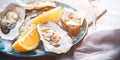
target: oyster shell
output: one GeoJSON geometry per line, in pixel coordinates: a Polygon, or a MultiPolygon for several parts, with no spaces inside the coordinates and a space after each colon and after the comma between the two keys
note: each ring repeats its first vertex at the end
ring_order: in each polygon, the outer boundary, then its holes
{"type": "Polygon", "coordinates": [[[10,3],[9,5],[4,8],[6,9],[3,9],[0,13],[0,34],[1,38],[9,40],[14,40],[19,34],[20,33],[19,30],[21,27],[24,21],[25,15],[25,10],[21,7],[20,6],[13,3],[10,3]]]}
{"type": "Polygon", "coordinates": [[[64,8],[63,13],[63,15],[61,21],[63,28],[67,31],[68,31],[69,34],[75,36],[77,36],[80,32],[82,28],[84,25],[85,18],[83,13],[74,12],[72,9],[68,8],[64,8]]]}
{"type": "Polygon", "coordinates": [[[56,6],[55,2],[51,1],[43,1],[39,0],[41,1],[36,1],[32,0],[28,1],[22,0],[24,1],[18,0],[17,0],[19,4],[20,5],[26,10],[26,14],[25,21],[20,31],[21,31],[21,34],[28,26],[29,28],[30,23],[28,21],[37,16],[55,7],[56,7],[56,6]]]}
{"type": "Polygon", "coordinates": [[[45,51],[52,52],[59,54],[61,53],[65,53],[70,49],[73,44],[73,42],[71,38],[67,33],[67,32],[62,29],[54,22],[47,22],[49,23],[39,24],[37,25],[38,31],[40,35],[40,40],[44,41],[43,42],[44,47],[45,51]]]}
{"type": "Polygon", "coordinates": [[[21,6],[28,10],[34,10],[32,9],[39,10],[50,10],[52,8],[56,7],[56,3],[53,1],[48,1],[42,0],[44,1],[40,0],[26,0],[28,1],[24,0],[16,0],[21,6]]]}
{"type": "Polygon", "coordinates": [[[56,7],[56,4],[54,2],[48,1],[42,2],[44,1],[32,1],[34,2],[30,1],[29,2],[24,4],[25,5],[21,5],[28,11],[26,13],[27,17],[32,17],[32,18],[37,16],[43,13],[44,12],[45,12],[56,7]]]}

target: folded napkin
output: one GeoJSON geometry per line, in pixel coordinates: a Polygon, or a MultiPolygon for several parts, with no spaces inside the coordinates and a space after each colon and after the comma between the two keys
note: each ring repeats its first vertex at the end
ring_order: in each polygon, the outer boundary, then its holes
{"type": "Polygon", "coordinates": [[[97,32],[90,35],[85,38],[81,44],[82,45],[78,47],[80,48],[77,48],[74,54],[74,59],[77,60],[118,60],[116,59],[120,60],[119,56],[120,58],[120,29],[114,29],[112,30],[106,30],[97,32]]]}
{"type": "Polygon", "coordinates": [[[67,53],[65,56],[65,54],[58,59],[59,60],[69,60],[67,59],[72,60],[120,60],[119,56],[120,58],[120,29],[111,29],[109,30],[104,30],[92,33],[93,34],[89,34],[88,37],[87,35],[80,45],[74,52],[74,53],[68,56],[67,53]]]}

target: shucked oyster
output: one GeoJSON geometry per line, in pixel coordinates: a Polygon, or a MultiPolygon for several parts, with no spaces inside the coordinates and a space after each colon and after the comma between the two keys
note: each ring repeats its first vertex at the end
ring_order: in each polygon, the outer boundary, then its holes
{"type": "Polygon", "coordinates": [[[25,10],[21,7],[15,4],[12,3],[10,4],[6,7],[5,8],[5,9],[0,12],[0,34],[1,38],[9,40],[14,40],[19,34],[20,33],[19,30],[22,25],[23,21],[24,23],[25,14],[25,10]]]}
{"type": "Polygon", "coordinates": [[[56,7],[56,6],[55,2],[51,1],[40,1],[42,0],[38,1],[30,0],[31,1],[27,1],[23,0],[25,1],[17,0],[20,6],[22,6],[26,11],[26,15],[24,23],[20,30],[21,33],[25,31],[24,30],[30,26],[30,23],[28,21],[37,16],[47,11],[56,7]]]}
{"type": "Polygon", "coordinates": [[[84,25],[84,20],[85,18],[83,13],[74,12],[73,10],[68,8],[64,8],[63,13],[62,19],[61,20],[63,28],[71,34],[69,35],[77,36],[81,30],[81,29],[84,25]]]}
{"type": "Polygon", "coordinates": [[[38,27],[38,31],[40,35],[40,40],[44,41],[43,42],[43,43],[45,50],[46,51],[58,53],[58,54],[67,52],[71,47],[73,43],[71,38],[69,36],[66,31],[62,30],[56,23],[52,22],[47,22],[49,23],[42,24],[38,24],[37,29],[38,27]]]}
{"type": "Polygon", "coordinates": [[[26,0],[28,1],[24,0],[17,0],[18,4],[19,2],[21,6],[22,5],[25,9],[30,10],[34,10],[32,9],[39,10],[50,10],[52,8],[56,7],[56,5],[54,1],[47,1],[43,0],[45,1],[37,0],[28,0],[30,1],[26,0]]]}

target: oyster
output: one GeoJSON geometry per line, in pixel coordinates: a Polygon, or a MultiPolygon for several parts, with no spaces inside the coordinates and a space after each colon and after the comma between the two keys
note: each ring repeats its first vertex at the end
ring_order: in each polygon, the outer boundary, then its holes
{"type": "Polygon", "coordinates": [[[10,3],[9,5],[4,8],[6,9],[3,9],[0,13],[0,34],[1,38],[9,40],[14,40],[19,34],[20,33],[19,30],[21,28],[23,21],[24,23],[25,14],[25,10],[21,7],[13,3],[10,3]]]}
{"type": "Polygon", "coordinates": [[[30,23],[28,21],[37,16],[51,9],[56,7],[56,6],[55,2],[51,1],[35,1],[33,0],[32,2],[32,0],[24,2],[25,0],[24,1],[16,0],[20,3],[18,4],[21,5],[26,11],[26,15],[24,23],[20,31],[22,33],[28,26],[29,28],[30,23]]]}
{"type": "Polygon", "coordinates": [[[44,47],[45,51],[52,52],[59,54],[61,53],[65,53],[70,49],[73,44],[73,42],[71,38],[67,33],[67,32],[62,29],[54,22],[50,22],[46,23],[40,24],[37,25],[38,31],[40,35],[40,40],[44,41],[43,42],[44,47]]]}
{"type": "Polygon", "coordinates": [[[56,4],[55,3],[50,1],[45,2],[39,1],[41,2],[33,1],[32,3],[30,2],[23,5],[23,7],[27,10],[26,14],[28,18],[29,17],[32,18],[37,16],[43,13],[44,12],[45,12],[56,7],[56,4]]]}
{"type": "Polygon", "coordinates": [[[34,2],[33,6],[34,4],[34,9],[38,10],[42,9],[43,10],[48,10],[57,6],[56,5],[54,2],[50,2],[48,1],[46,2],[34,2]]]}
{"type": "Polygon", "coordinates": [[[85,20],[84,15],[83,13],[74,12],[72,9],[66,8],[64,8],[63,13],[62,19],[61,20],[63,28],[67,31],[68,31],[69,34],[75,36],[77,36],[80,32],[83,26],[84,26],[84,20],[85,22],[84,18],[85,20]]]}
{"type": "Polygon", "coordinates": [[[47,1],[43,0],[45,1],[37,0],[39,1],[35,0],[31,0],[27,1],[23,0],[24,1],[20,0],[17,0],[18,3],[26,9],[29,10],[34,10],[32,9],[39,10],[48,10],[52,8],[56,7],[56,3],[53,1],[47,1]]]}

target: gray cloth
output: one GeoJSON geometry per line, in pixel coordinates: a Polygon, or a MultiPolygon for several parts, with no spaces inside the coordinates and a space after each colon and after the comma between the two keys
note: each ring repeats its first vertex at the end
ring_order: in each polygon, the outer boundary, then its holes
{"type": "Polygon", "coordinates": [[[85,37],[85,39],[81,42],[83,43],[80,43],[79,47],[76,47],[78,48],[74,51],[73,51],[72,55],[70,52],[70,55],[68,51],[68,53],[61,56],[58,60],[120,60],[119,56],[120,58],[120,29],[110,29],[112,30],[107,30],[95,32],[85,37]]]}
{"type": "Polygon", "coordinates": [[[108,30],[96,32],[86,37],[83,41],[81,45],[82,46],[79,46],[76,50],[74,54],[74,59],[77,60],[120,60],[119,56],[120,58],[120,29],[114,29],[112,30],[108,30]]]}

